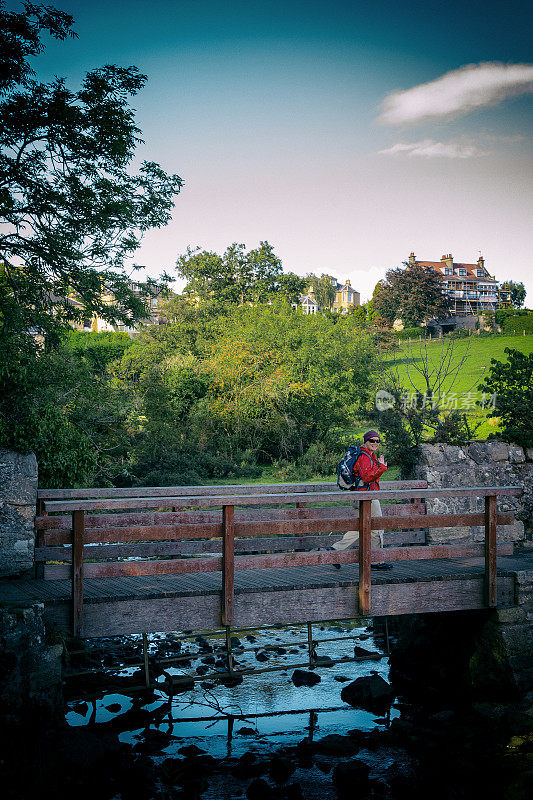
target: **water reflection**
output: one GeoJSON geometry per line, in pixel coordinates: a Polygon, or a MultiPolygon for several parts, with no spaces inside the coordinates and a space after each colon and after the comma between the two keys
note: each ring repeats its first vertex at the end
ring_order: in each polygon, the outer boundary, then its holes
{"type": "MultiPolygon", "coordinates": [[[[147,649],[150,657],[170,652],[172,643],[180,643],[176,651],[190,659],[187,667],[170,665],[158,670],[152,699],[147,701],[115,692],[105,693],[84,704],[77,698],[68,703],[66,719],[70,726],[115,724],[119,729],[122,716],[124,723],[119,739],[134,746],[146,741],[147,731],[159,731],[168,737],[168,743],[159,749],[162,756],[175,756],[185,743],[194,744],[216,757],[239,756],[251,748],[260,751],[294,744],[306,737],[313,739],[333,733],[346,733],[354,729],[365,731],[386,725],[399,713],[393,708],[386,718],[378,718],[375,714],[348,706],[341,699],[341,691],[346,682],[375,672],[387,680],[389,668],[381,636],[357,622],[317,624],[313,626],[313,654],[336,661],[352,657],[356,647],[383,657],[378,660],[337,663],[331,666],[317,666],[312,671],[320,676],[320,682],[312,686],[295,686],[292,680],[295,664],[306,665],[309,652],[306,627],[294,625],[233,633],[232,645],[235,670],[258,669],[272,670],[247,674],[239,685],[229,686],[207,679],[196,682],[193,689],[168,696],[169,681],[205,670],[209,676],[215,668],[213,662],[222,670],[226,654],[224,632],[199,642],[161,634],[147,635],[147,649]],[[145,713],[146,724],[139,728],[135,710],[145,713]],[[128,726],[129,714],[135,724],[128,726]]],[[[119,676],[133,675],[136,667],[127,667],[116,671],[119,676]]],[[[127,637],[130,646],[139,643],[139,637],[127,637]]],[[[94,649],[102,643],[93,642],[94,649]]]]}

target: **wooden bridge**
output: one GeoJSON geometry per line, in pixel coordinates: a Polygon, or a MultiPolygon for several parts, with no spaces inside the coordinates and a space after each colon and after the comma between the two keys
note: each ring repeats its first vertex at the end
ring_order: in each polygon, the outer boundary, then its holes
{"type": "Polygon", "coordinates": [[[45,619],[56,628],[86,637],[122,635],[132,633],[238,627],[321,620],[474,609],[514,605],[515,571],[528,567],[523,557],[513,556],[512,544],[497,542],[497,528],[514,522],[513,514],[497,512],[497,498],[520,495],[521,487],[482,487],[431,489],[423,482],[385,482],[380,492],[340,493],[334,484],[297,484],[212,487],[157,487],[133,489],[40,490],[36,521],[35,578],[9,580],[0,584],[0,601],[10,604],[45,603],[45,619]],[[425,530],[429,528],[479,526],[485,531],[483,544],[425,546],[425,530]],[[482,510],[467,513],[427,515],[425,498],[458,498],[477,498],[482,510]],[[330,547],[347,530],[359,531],[359,549],[335,551],[330,547]],[[371,499],[382,500],[383,517],[371,517],[371,499]],[[372,531],[383,531],[384,547],[372,548],[372,531]],[[350,504],[354,497],[359,501],[359,517],[350,504]]]}

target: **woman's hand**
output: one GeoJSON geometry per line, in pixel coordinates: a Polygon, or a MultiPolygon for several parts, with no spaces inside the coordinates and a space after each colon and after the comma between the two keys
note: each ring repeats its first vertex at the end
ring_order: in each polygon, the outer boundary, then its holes
{"type": "Polygon", "coordinates": [[[386,467],[388,466],[386,461],[385,460],[383,455],[380,455],[379,459],[379,463],[384,466],[386,467]]]}

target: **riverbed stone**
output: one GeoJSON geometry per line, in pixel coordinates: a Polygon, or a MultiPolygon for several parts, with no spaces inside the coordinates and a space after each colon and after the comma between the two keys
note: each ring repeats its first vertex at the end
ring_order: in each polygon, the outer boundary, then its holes
{"type": "Polygon", "coordinates": [[[364,762],[359,759],[351,759],[353,760],[338,764],[333,771],[333,780],[339,800],[353,800],[354,797],[364,796],[369,788],[369,777],[370,769],[364,762]]]}
{"type": "Polygon", "coordinates": [[[296,687],[305,686],[312,686],[316,684],[321,681],[320,675],[313,672],[308,671],[299,669],[295,669],[292,676],[292,681],[296,687]]]}
{"type": "Polygon", "coordinates": [[[248,787],[246,791],[246,797],[250,800],[276,800],[277,794],[273,787],[263,778],[255,778],[248,787]]]}
{"type": "Polygon", "coordinates": [[[364,676],[357,679],[343,688],[341,694],[341,699],[345,702],[355,707],[371,711],[381,712],[391,705],[395,697],[395,693],[390,684],[377,674],[368,676],[364,676]]]}

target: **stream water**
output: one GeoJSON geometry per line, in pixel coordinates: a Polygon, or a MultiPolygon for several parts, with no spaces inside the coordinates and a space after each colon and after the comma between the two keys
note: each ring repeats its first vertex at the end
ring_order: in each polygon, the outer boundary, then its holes
{"type": "MultiPolygon", "coordinates": [[[[166,755],[176,753],[185,740],[206,750],[215,757],[238,756],[249,749],[251,743],[264,750],[299,742],[304,734],[315,736],[346,732],[352,729],[369,730],[388,723],[399,713],[393,708],[386,720],[367,711],[352,708],[340,699],[343,684],[374,672],[387,679],[389,666],[382,644],[376,642],[372,629],[353,623],[313,625],[313,640],[317,657],[338,660],[354,656],[354,647],[365,650],[381,659],[315,667],[313,671],[321,680],[313,686],[295,686],[292,679],[295,664],[307,670],[308,655],[307,630],[305,626],[289,626],[233,633],[233,651],[236,670],[251,668],[270,671],[247,674],[238,686],[229,686],[210,680],[198,681],[193,688],[175,695],[169,705],[167,675],[178,677],[208,670],[226,670],[225,659],[226,648],[224,634],[220,633],[204,640],[207,644],[200,647],[193,636],[190,640],[159,634],[148,634],[148,652],[151,660],[163,651],[166,655],[179,642],[179,656],[191,655],[190,665],[185,669],[175,666],[165,667],[164,673],[156,679],[162,690],[155,690],[153,700],[142,707],[155,713],[164,708],[164,717],[153,726],[177,738],[165,750],[166,755]]],[[[80,702],[79,698],[71,699],[67,705],[66,721],[70,726],[97,725],[119,719],[135,705],[127,694],[104,693],[89,703],[80,702]]],[[[122,731],[120,739],[133,745],[142,741],[144,728],[122,731]]],[[[120,676],[132,675],[135,670],[126,666],[113,672],[120,676]]],[[[140,637],[128,637],[129,644],[141,647],[140,637]]],[[[102,640],[93,640],[94,649],[102,646],[102,640]]],[[[115,653],[120,662],[120,646],[115,653]]]]}
{"type": "Polygon", "coordinates": [[[339,663],[317,665],[309,672],[308,627],[293,625],[231,632],[235,671],[254,669],[239,680],[213,680],[213,673],[228,673],[225,632],[202,636],[150,634],[145,638],[152,686],[144,691],[143,639],[139,636],[90,641],[82,653],[71,655],[70,671],[107,668],[102,686],[86,674],[67,681],[66,720],[71,729],[113,733],[151,776],[145,789],[117,791],[113,800],[124,800],[128,797],[221,800],[245,797],[249,800],[328,800],[332,798],[427,798],[474,798],[482,785],[485,797],[524,800],[527,794],[501,794],[500,779],[491,774],[497,759],[507,755],[486,716],[465,708],[423,711],[397,699],[380,714],[352,707],[340,697],[343,687],[361,677],[375,674],[389,680],[388,639],[379,625],[345,622],[313,624],[314,656],[339,663]],[[320,679],[313,684],[296,686],[293,678],[296,668],[320,679]],[[196,675],[194,686],[179,684],[185,675],[196,675]],[[367,651],[372,659],[353,662],[354,651],[359,658],[367,651]],[[342,769],[356,771],[343,776],[342,769]],[[183,659],[173,663],[171,657],[183,659]]]}

